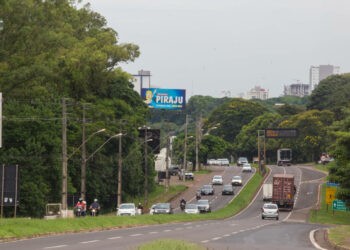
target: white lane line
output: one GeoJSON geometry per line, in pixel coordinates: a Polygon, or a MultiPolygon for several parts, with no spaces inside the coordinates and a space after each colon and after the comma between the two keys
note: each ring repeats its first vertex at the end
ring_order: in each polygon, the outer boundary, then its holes
{"type": "Polygon", "coordinates": [[[149,234],[157,234],[159,232],[154,231],[153,232],[149,232],[149,234]]]}
{"type": "Polygon", "coordinates": [[[201,241],[201,243],[206,243],[210,241],[208,240],[205,240],[201,241]]]}
{"type": "Polygon", "coordinates": [[[216,237],[214,238],[210,239],[214,241],[221,239],[223,237],[216,237]]]}
{"type": "Polygon", "coordinates": [[[226,234],[222,237],[229,237],[230,235],[231,234],[226,234]]]}
{"type": "Polygon", "coordinates": [[[163,230],[163,232],[171,232],[173,230],[169,229],[165,229],[167,230],[163,230]]]}
{"type": "Polygon", "coordinates": [[[134,234],[130,235],[130,237],[135,237],[143,235],[144,234],[134,234]]]}
{"type": "Polygon", "coordinates": [[[108,238],[110,240],[119,239],[123,237],[117,236],[116,237],[112,237],[108,238]]]}
{"type": "Polygon", "coordinates": [[[328,250],[324,248],[323,248],[317,244],[317,243],[314,237],[315,236],[315,232],[319,229],[315,229],[315,230],[310,231],[309,236],[309,238],[311,242],[314,246],[316,248],[320,250],[328,250]]]}
{"type": "Polygon", "coordinates": [[[58,245],[56,246],[45,247],[42,249],[55,249],[60,248],[67,247],[67,245],[58,245]]]}
{"type": "Polygon", "coordinates": [[[79,242],[82,244],[87,244],[97,242],[100,240],[90,240],[92,241],[87,241],[79,242]]]}

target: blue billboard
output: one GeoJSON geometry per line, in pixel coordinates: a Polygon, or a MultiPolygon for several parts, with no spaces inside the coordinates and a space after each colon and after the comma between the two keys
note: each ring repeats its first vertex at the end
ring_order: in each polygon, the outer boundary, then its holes
{"type": "Polygon", "coordinates": [[[171,89],[149,88],[142,88],[141,92],[141,96],[146,104],[151,108],[156,109],[177,110],[181,110],[185,108],[186,102],[186,91],[183,89],[171,89]]]}

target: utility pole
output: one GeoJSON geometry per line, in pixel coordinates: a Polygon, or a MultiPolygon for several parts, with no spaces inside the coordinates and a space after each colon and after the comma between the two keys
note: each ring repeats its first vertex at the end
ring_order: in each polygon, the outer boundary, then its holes
{"type": "Polygon", "coordinates": [[[184,146],[184,154],[183,163],[183,167],[185,170],[186,172],[187,168],[187,136],[188,130],[187,132],[188,122],[188,116],[186,113],[185,127],[185,131],[184,146]]]}
{"type": "Polygon", "coordinates": [[[199,171],[200,164],[199,163],[199,148],[201,140],[202,119],[201,115],[200,115],[196,122],[196,160],[195,171],[199,171]]]}
{"type": "Polygon", "coordinates": [[[62,208],[63,210],[67,210],[67,160],[68,162],[67,153],[67,123],[66,104],[66,100],[64,97],[62,100],[62,202],[62,208]]]}
{"type": "Polygon", "coordinates": [[[169,180],[169,154],[170,142],[170,138],[168,134],[166,144],[166,176],[165,187],[165,191],[168,192],[169,188],[169,183],[170,185],[169,180]]]}
{"type": "Polygon", "coordinates": [[[145,180],[144,201],[144,205],[147,206],[148,202],[148,167],[147,158],[148,160],[147,143],[148,137],[147,133],[147,128],[148,127],[144,126],[145,138],[144,146],[145,156],[145,180]]]}
{"type": "Polygon", "coordinates": [[[83,110],[82,129],[82,154],[81,173],[81,197],[84,201],[86,198],[86,158],[86,150],[85,127],[86,120],[85,113],[85,109],[86,107],[84,103],[83,105],[83,110]]]}

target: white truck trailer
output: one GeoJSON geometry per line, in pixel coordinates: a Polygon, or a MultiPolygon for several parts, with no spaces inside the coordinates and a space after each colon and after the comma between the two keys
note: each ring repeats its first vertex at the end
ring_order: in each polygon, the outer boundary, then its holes
{"type": "Polygon", "coordinates": [[[292,157],[292,150],[288,148],[282,148],[277,150],[277,164],[278,166],[282,166],[286,165],[289,166],[291,165],[292,157]]]}
{"type": "Polygon", "coordinates": [[[272,183],[267,183],[263,184],[263,201],[271,201],[272,199],[273,190],[273,186],[272,183]]]}

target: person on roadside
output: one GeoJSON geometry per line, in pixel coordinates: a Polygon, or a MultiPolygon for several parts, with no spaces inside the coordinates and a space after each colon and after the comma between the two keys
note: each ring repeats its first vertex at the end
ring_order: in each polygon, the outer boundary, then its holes
{"type": "Polygon", "coordinates": [[[79,198],[79,199],[74,208],[75,208],[75,214],[77,217],[84,216],[85,216],[86,212],[86,202],[84,202],[83,198],[79,198]]]}
{"type": "Polygon", "coordinates": [[[138,214],[140,214],[140,216],[143,212],[143,207],[141,203],[138,203],[137,210],[138,208],[138,214]]]}

